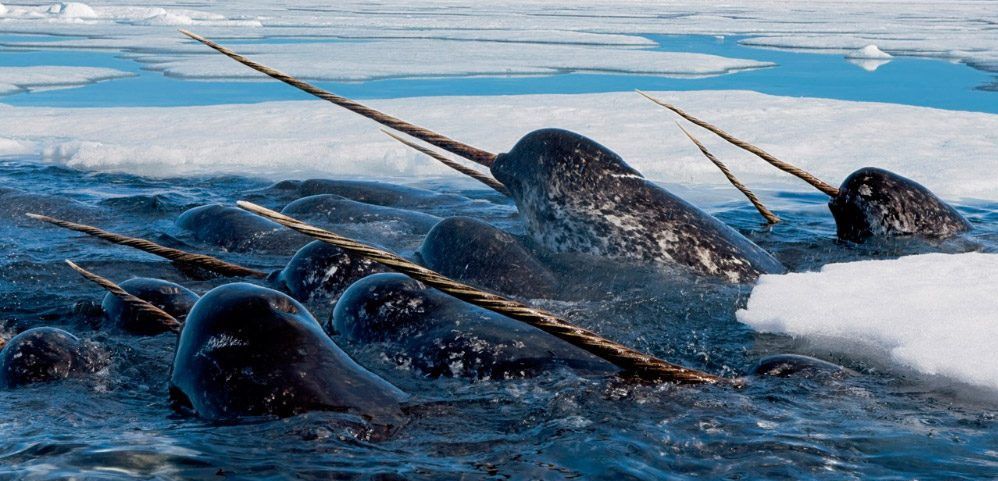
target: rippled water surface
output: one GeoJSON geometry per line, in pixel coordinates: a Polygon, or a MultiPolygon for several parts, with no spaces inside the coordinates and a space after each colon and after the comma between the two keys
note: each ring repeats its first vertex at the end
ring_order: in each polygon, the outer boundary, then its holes
{"type": "MultiPolygon", "coordinates": [[[[359,362],[414,395],[407,424],[382,441],[365,441],[336,414],[316,412],[285,419],[256,419],[235,425],[215,425],[173,413],[168,406],[166,384],[175,338],[171,333],[145,338],[106,332],[97,319],[73,310],[78,301],[98,301],[104,293],[61,263],[67,257],[118,282],[133,276],[159,277],[179,282],[201,293],[225,281],[190,279],[155,257],[37,223],[23,216],[26,211],[48,213],[265,269],[279,268],[287,257],[227,253],[189,239],[173,223],[185,208],[211,202],[231,203],[244,197],[277,207],[285,200],[247,192],[267,187],[268,182],[238,177],[163,179],[81,172],[47,165],[30,158],[0,162],[0,192],[14,187],[31,193],[0,205],[0,316],[8,333],[39,325],[59,326],[100,345],[113,360],[109,367],[95,376],[0,393],[0,478],[96,478],[327,479],[359,478],[570,479],[987,479],[998,473],[998,432],[993,395],[913,373],[852,354],[827,351],[783,336],[759,335],[735,321],[734,311],[744,304],[750,288],[583,259],[549,259],[587,294],[584,301],[529,300],[609,337],[673,361],[727,376],[743,375],[762,355],[788,352],[810,354],[841,363],[860,372],[859,377],[753,380],[744,389],[634,385],[610,378],[585,378],[564,370],[528,380],[475,382],[427,378],[387,362],[378,346],[341,345],[359,362]]],[[[764,193],[786,222],[770,230],[760,226],[756,212],[742,201],[717,201],[713,194],[671,186],[677,192],[739,228],[794,270],[812,269],[829,262],[937,251],[998,250],[998,203],[959,205],[977,228],[970,237],[941,244],[908,241],[860,247],[833,241],[834,225],[820,194],[764,193]]],[[[422,185],[475,198],[458,209],[518,233],[514,208],[492,192],[428,180],[422,185]]],[[[408,255],[419,245],[419,237],[389,236],[391,225],[343,226],[360,239],[388,241],[388,247],[408,255]]]]}

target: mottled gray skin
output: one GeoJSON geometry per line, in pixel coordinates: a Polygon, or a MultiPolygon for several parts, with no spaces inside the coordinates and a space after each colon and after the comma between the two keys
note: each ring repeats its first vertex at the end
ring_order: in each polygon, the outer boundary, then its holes
{"type": "Polygon", "coordinates": [[[216,245],[232,252],[259,252],[291,254],[310,241],[308,237],[286,228],[270,220],[235,207],[212,204],[189,209],[179,216],[175,224],[190,232],[195,240],[216,245]]]}
{"type": "Polygon", "coordinates": [[[341,224],[363,224],[381,222],[389,222],[395,224],[399,230],[411,234],[426,234],[440,219],[435,216],[419,212],[358,202],[334,194],[323,194],[301,198],[289,204],[282,210],[284,214],[304,220],[330,225],[341,224]]]}
{"type": "Polygon", "coordinates": [[[259,415],[288,416],[314,410],[346,412],[361,416],[377,424],[397,426],[402,419],[400,403],[408,396],[391,384],[357,364],[330,339],[307,310],[295,300],[277,291],[245,283],[222,285],[205,294],[193,308],[180,334],[170,380],[171,397],[176,406],[193,410],[198,416],[212,420],[226,420],[259,415]]]}
{"type": "Polygon", "coordinates": [[[101,368],[106,364],[106,360],[96,349],[83,343],[75,336],[63,330],[49,327],[40,327],[27,330],[10,339],[0,352],[0,388],[9,389],[30,384],[60,380],[76,375],[91,373],[101,368]]]}
{"type": "Polygon", "coordinates": [[[289,294],[300,302],[311,304],[327,304],[331,306],[348,286],[357,280],[374,273],[387,272],[387,268],[368,259],[350,254],[337,247],[321,241],[313,241],[300,249],[283,269],[272,274],[270,280],[275,287],[289,294]]]}
{"type": "Polygon", "coordinates": [[[785,269],[775,258],[730,227],[643,177],[615,153],[586,137],[560,129],[543,129],[526,134],[509,153],[499,155],[491,169],[494,176],[510,190],[530,236],[543,246],[557,252],[578,252],[601,256],[688,267],[698,274],[716,276],[734,282],[750,282],[763,273],[783,273],[785,269]]]}
{"type": "Polygon", "coordinates": [[[842,366],[812,357],[792,354],[780,354],[766,357],[760,360],[751,370],[752,374],[757,376],[780,377],[802,377],[807,378],[825,375],[851,375],[856,373],[842,366]]]}
{"type": "Polygon", "coordinates": [[[552,369],[566,367],[586,373],[611,373],[617,370],[614,366],[543,331],[461,301],[400,274],[374,274],[355,283],[341,296],[333,315],[334,331],[353,343],[384,343],[385,354],[399,364],[410,367],[430,377],[457,377],[483,380],[530,377],[552,369]]]}
{"type": "Polygon", "coordinates": [[[868,167],[859,170],[847,177],[840,187],[838,195],[829,201],[829,207],[836,221],[838,238],[859,243],[871,237],[890,237],[916,235],[933,238],[948,238],[971,230],[971,224],[952,207],[944,202],[919,183],[883,169],[868,167]]]}
{"type": "MultiPolygon", "coordinates": [[[[132,278],[119,284],[125,291],[150,303],[163,310],[178,320],[183,321],[193,306],[199,298],[197,294],[178,284],[166,280],[147,278],[132,278]]],[[[105,317],[110,325],[129,333],[140,335],[154,335],[170,331],[163,323],[136,312],[133,308],[111,293],[107,293],[104,297],[101,306],[105,317]]]]}
{"type": "Polygon", "coordinates": [[[427,235],[418,252],[420,262],[425,266],[444,275],[493,292],[531,298],[552,296],[557,291],[557,279],[522,243],[518,238],[487,223],[467,217],[452,217],[440,221],[427,235]]]}

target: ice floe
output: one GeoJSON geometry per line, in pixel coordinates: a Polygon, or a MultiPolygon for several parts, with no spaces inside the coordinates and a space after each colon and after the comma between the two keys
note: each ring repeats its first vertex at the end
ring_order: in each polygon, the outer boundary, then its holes
{"type": "MultiPolygon", "coordinates": [[[[220,173],[244,174],[274,178],[321,176],[405,177],[456,176],[452,171],[382,135],[375,123],[319,100],[201,107],[72,109],[0,106],[0,137],[29,143],[49,162],[90,170],[128,172],[157,176],[220,173]]],[[[771,96],[747,91],[693,91],[652,93],[836,184],[861,166],[883,167],[919,181],[943,197],[998,200],[998,116],[891,104],[771,96]]],[[[651,179],[682,185],[727,185],[725,179],[674,126],[676,116],[631,92],[602,94],[450,97],[432,97],[368,101],[370,105],[466,142],[498,153],[510,149],[523,134],[542,127],[562,127],[588,135],[614,150],[651,179]]],[[[750,187],[813,192],[809,186],[699,129],[691,130],[750,187]]]]}
{"type": "MultiPolygon", "coordinates": [[[[495,76],[553,74],[565,72],[610,72],[688,77],[725,74],[732,71],[773,66],[767,62],[735,59],[703,54],[655,51],[629,48],[584,48],[553,44],[524,45],[515,43],[458,42],[438,40],[386,40],[355,43],[301,44],[289,50],[286,45],[252,45],[239,49],[250,53],[255,60],[309,79],[338,80],[362,80],[382,78],[440,76],[495,76]]],[[[137,60],[150,63],[149,68],[160,70],[171,76],[193,78],[235,78],[262,79],[259,74],[239,64],[212,55],[189,55],[171,58],[152,55],[140,55],[137,60]]]]}
{"type": "Polygon", "coordinates": [[[7,67],[0,66],[0,95],[9,94],[27,90],[37,90],[78,86],[100,81],[133,76],[135,74],[115,69],[94,67],[53,66],[7,67]]]}
{"type": "Polygon", "coordinates": [[[746,309],[737,312],[737,319],[761,332],[781,333],[810,339],[823,345],[851,350],[862,350],[862,357],[881,355],[924,374],[949,377],[966,383],[998,390],[998,267],[998,254],[967,253],[963,254],[930,254],[904,257],[894,260],[879,260],[826,265],[818,272],[762,276],[753,290],[746,309]]]}
{"type": "Polygon", "coordinates": [[[880,60],[893,58],[893,56],[883,51],[873,44],[870,44],[847,54],[845,58],[856,59],[875,59],[880,60]]]}

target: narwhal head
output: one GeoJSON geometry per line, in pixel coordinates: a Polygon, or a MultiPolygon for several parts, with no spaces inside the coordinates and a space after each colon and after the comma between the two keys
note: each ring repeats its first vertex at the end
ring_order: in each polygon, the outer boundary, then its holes
{"type": "MultiPolygon", "coordinates": [[[[632,168],[616,153],[589,138],[570,131],[558,129],[541,129],[527,134],[507,153],[498,155],[491,169],[494,176],[507,187],[519,210],[529,231],[539,240],[549,247],[565,244],[567,240],[547,237],[559,237],[562,230],[579,232],[590,229],[575,223],[586,223],[585,219],[619,211],[619,204],[629,196],[620,194],[635,190],[625,186],[643,182],[642,175],[632,168]]],[[[597,237],[601,234],[594,231],[593,236],[597,237]]]]}
{"type": "Polygon", "coordinates": [[[319,324],[300,303],[280,292],[246,283],[234,283],[217,287],[203,296],[190,312],[179,337],[170,381],[171,395],[178,405],[187,406],[200,416],[209,419],[227,419],[259,415],[287,416],[311,410],[329,410],[350,412],[381,423],[393,423],[399,412],[399,402],[406,396],[391,384],[360,366],[344,353],[322,330],[319,324]]]}
{"type": "Polygon", "coordinates": [[[836,221],[838,237],[844,240],[862,241],[870,237],[885,236],[918,235],[930,237],[948,237],[970,230],[972,225],[952,207],[944,202],[925,187],[912,180],[883,169],[868,167],[858,170],[846,178],[838,190],[838,195],[831,198],[828,205],[836,221]]]}
{"type": "Polygon", "coordinates": [[[641,177],[640,173],[631,167],[616,153],[589,138],[567,130],[548,128],[530,132],[520,139],[508,153],[499,154],[491,167],[492,174],[508,188],[514,199],[540,194],[552,197],[575,195],[591,190],[593,185],[602,183],[609,177],[641,177]]]}

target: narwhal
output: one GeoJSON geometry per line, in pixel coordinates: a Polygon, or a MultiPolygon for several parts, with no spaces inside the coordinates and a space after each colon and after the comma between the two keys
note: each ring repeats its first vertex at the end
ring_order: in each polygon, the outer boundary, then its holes
{"type": "Polygon", "coordinates": [[[11,389],[37,383],[56,381],[76,376],[81,376],[97,371],[106,365],[106,358],[96,346],[86,343],[67,331],[51,327],[37,327],[21,332],[2,345],[0,352],[0,389],[11,389]]]}
{"type": "Polygon", "coordinates": [[[961,214],[922,185],[910,179],[883,169],[872,167],[864,167],[852,173],[837,188],[798,167],[781,160],[762,149],[737,138],[723,130],[672,105],[639,91],[641,95],[697,125],[712,132],[732,144],[755,155],[774,166],[801,179],[830,197],[828,205],[837,225],[837,234],[840,239],[857,242],[876,237],[891,237],[916,235],[933,238],[948,238],[971,230],[972,226],[961,214]]]}
{"type": "Polygon", "coordinates": [[[507,153],[497,155],[452,139],[385,114],[343,97],[333,94],[253,61],[193,33],[181,32],[245,65],[314,95],[486,167],[511,195],[532,238],[543,247],[555,252],[572,252],[686,267],[699,274],[715,276],[734,282],[748,282],[765,273],[781,273],[786,270],[776,259],[732,228],[645,178],[610,149],[584,136],[561,129],[542,129],[527,134],[507,153]]]}

